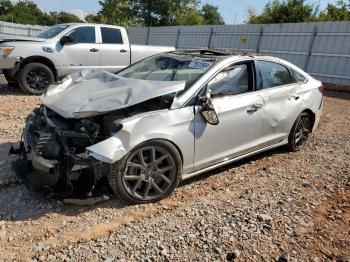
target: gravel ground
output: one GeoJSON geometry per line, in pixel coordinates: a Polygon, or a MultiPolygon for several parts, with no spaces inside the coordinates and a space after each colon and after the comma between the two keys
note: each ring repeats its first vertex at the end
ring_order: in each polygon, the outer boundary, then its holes
{"type": "Polygon", "coordinates": [[[79,206],[67,205],[49,196],[43,196],[29,191],[18,179],[10,168],[10,162],[13,158],[7,155],[11,143],[17,141],[26,116],[38,102],[38,98],[24,95],[11,88],[1,88],[0,93],[0,261],[314,261],[350,261],[350,93],[328,92],[320,125],[316,132],[302,151],[290,154],[283,147],[219,169],[183,183],[170,198],[154,204],[128,206],[115,199],[91,206],[79,206]]]}

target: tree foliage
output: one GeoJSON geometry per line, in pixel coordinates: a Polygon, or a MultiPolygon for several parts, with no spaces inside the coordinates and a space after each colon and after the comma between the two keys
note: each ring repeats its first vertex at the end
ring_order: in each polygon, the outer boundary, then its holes
{"type": "MultiPolygon", "coordinates": [[[[97,14],[90,14],[85,17],[86,22],[112,24],[128,27],[133,26],[164,26],[187,25],[217,25],[224,24],[224,20],[219,11],[217,6],[210,4],[206,4],[202,6],[200,0],[99,0],[100,10],[97,14]]],[[[336,4],[328,4],[325,10],[319,11],[319,6],[315,5],[311,0],[271,0],[265,6],[261,14],[259,14],[253,9],[248,9],[248,23],[256,24],[267,23],[287,23],[321,21],[350,21],[350,0],[338,0],[336,4]]],[[[21,0],[17,1],[7,0],[0,0],[0,21],[12,22],[25,24],[46,25],[53,25],[59,23],[72,23],[81,22],[77,16],[68,12],[43,12],[32,0],[21,0]]]]}
{"type": "Polygon", "coordinates": [[[207,4],[202,7],[202,13],[203,19],[205,24],[216,25],[220,25],[224,24],[224,22],[223,18],[220,13],[217,7],[210,4],[207,4]]]}
{"type": "Polygon", "coordinates": [[[339,0],[335,5],[333,4],[328,4],[325,10],[321,12],[318,18],[319,21],[350,21],[350,0],[346,3],[347,2],[343,0],[339,0]]]}
{"type": "MultiPolygon", "coordinates": [[[[90,14],[85,17],[86,22],[113,24],[127,27],[134,26],[160,26],[183,25],[224,24],[223,19],[219,12],[217,7],[208,4],[201,7],[200,0],[160,0],[156,1],[150,0],[99,0],[100,10],[97,14],[90,14]]],[[[0,20],[3,21],[26,24],[47,25],[53,25],[58,23],[81,22],[78,17],[67,12],[43,12],[32,0],[20,0],[16,2],[9,0],[0,0],[0,20]]]]}
{"type": "Polygon", "coordinates": [[[26,0],[21,0],[13,4],[10,0],[0,0],[0,21],[12,22],[16,23],[38,25],[53,25],[57,23],[80,22],[80,19],[76,16],[72,14],[65,12],[53,12],[47,13],[42,11],[34,2],[26,0]]]}
{"type": "Polygon", "coordinates": [[[127,26],[129,25],[152,26],[192,25],[213,24],[223,24],[223,19],[218,11],[217,7],[210,5],[206,5],[201,9],[199,0],[160,0],[156,1],[150,0],[100,0],[101,9],[97,16],[89,16],[88,18],[94,21],[107,22],[111,24],[115,24],[127,26]]]}
{"type": "Polygon", "coordinates": [[[253,8],[248,11],[249,18],[248,23],[255,24],[285,23],[291,23],[312,21],[316,18],[318,11],[318,7],[312,4],[306,3],[306,0],[284,0],[282,1],[278,0],[274,0],[267,3],[264,8],[262,13],[259,15],[257,15],[253,8]]]}
{"type": "Polygon", "coordinates": [[[335,4],[328,4],[325,10],[319,12],[319,6],[313,4],[309,4],[307,0],[274,0],[267,3],[264,8],[262,14],[257,14],[254,9],[248,9],[248,23],[254,24],[277,23],[286,23],[305,22],[328,21],[350,21],[350,0],[340,0],[335,4]]]}
{"type": "Polygon", "coordinates": [[[102,1],[99,1],[101,8],[97,16],[93,17],[93,21],[108,24],[114,24],[122,26],[136,26],[140,24],[139,19],[135,15],[134,11],[129,4],[129,0],[106,0],[102,1]]]}

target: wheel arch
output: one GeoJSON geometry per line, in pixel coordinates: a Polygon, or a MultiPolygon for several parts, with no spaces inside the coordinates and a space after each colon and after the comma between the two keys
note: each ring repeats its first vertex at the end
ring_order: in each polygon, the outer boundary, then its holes
{"type": "Polygon", "coordinates": [[[20,70],[26,65],[30,63],[40,63],[45,65],[49,67],[53,73],[54,75],[55,81],[57,81],[57,71],[55,66],[53,62],[49,59],[45,57],[41,56],[29,56],[31,57],[24,58],[20,63],[19,69],[18,71],[20,70]]]}
{"type": "Polygon", "coordinates": [[[311,117],[312,121],[311,125],[312,123],[311,129],[311,133],[313,129],[315,123],[316,117],[315,113],[310,109],[306,109],[301,112],[302,113],[308,113],[311,117]]]}

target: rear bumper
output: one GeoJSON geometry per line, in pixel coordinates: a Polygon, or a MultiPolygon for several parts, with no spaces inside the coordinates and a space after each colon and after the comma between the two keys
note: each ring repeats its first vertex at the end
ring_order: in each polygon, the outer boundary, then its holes
{"type": "MultiPolygon", "coordinates": [[[[0,70],[7,69],[13,69],[18,61],[19,60],[15,57],[5,57],[1,58],[0,59],[0,70]]],[[[9,83],[8,82],[4,74],[2,73],[0,73],[0,85],[4,85],[9,83]]]]}

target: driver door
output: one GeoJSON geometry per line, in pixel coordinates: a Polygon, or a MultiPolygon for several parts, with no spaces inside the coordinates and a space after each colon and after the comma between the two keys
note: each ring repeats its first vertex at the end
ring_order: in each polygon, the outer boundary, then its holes
{"type": "Polygon", "coordinates": [[[73,39],[73,43],[62,46],[59,42],[60,48],[59,52],[61,61],[62,68],[60,68],[63,76],[79,70],[94,68],[100,68],[100,55],[99,44],[96,43],[96,30],[95,26],[80,26],[73,29],[64,35],[69,36],[73,39]]]}
{"type": "Polygon", "coordinates": [[[208,83],[207,88],[210,94],[212,104],[217,114],[219,121],[219,125],[211,125],[204,120],[201,114],[202,106],[200,105],[195,106],[195,151],[194,164],[196,170],[201,169],[226,159],[245,154],[254,149],[259,137],[259,129],[261,124],[262,114],[263,100],[253,92],[254,84],[254,69],[252,60],[245,63],[233,64],[225,68],[220,72],[208,83]]]}

